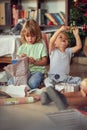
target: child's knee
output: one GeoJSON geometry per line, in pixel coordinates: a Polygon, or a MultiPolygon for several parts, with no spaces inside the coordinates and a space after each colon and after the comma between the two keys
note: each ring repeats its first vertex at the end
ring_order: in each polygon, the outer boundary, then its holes
{"type": "Polygon", "coordinates": [[[29,85],[31,89],[39,88],[42,81],[42,79],[40,77],[39,79],[37,78],[35,79],[31,79],[28,81],[28,85],[29,85]]]}

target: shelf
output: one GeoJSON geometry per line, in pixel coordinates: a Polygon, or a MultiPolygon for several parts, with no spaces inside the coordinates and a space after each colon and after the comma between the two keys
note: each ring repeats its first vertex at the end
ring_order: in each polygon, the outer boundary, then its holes
{"type": "Polygon", "coordinates": [[[49,25],[51,26],[45,25],[41,25],[43,26],[40,26],[42,32],[47,32],[45,33],[54,32],[62,25],[54,26],[56,25],[49,25]]]}
{"type": "Polygon", "coordinates": [[[11,63],[12,58],[10,57],[0,57],[0,63],[11,63]]]}
{"type": "MultiPolygon", "coordinates": [[[[4,3],[8,1],[10,7],[9,10],[10,11],[9,16],[9,17],[11,21],[9,23],[9,27],[6,22],[7,21],[4,21],[4,25],[3,27],[0,23],[0,27],[1,31],[2,29],[4,30],[6,28],[11,28],[14,22],[13,22],[14,20],[12,12],[13,8],[12,8],[14,4],[16,5],[18,12],[20,12],[24,10],[25,10],[25,12],[29,10],[29,7],[35,7],[37,11],[38,12],[36,13],[40,15],[39,12],[40,9],[45,10],[47,10],[48,13],[52,12],[53,13],[61,11],[65,12],[66,18],[66,23],[68,22],[67,18],[68,12],[67,13],[68,1],[70,0],[25,0],[27,1],[23,0],[2,0],[0,1],[0,5],[2,3],[4,3]]],[[[56,28],[48,28],[44,27],[43,29],[41,26],[42,32],[50,32],[48,31],[52,32],[56,31],[56,28]]],[[[47,24],[48,21],[46,21],[46,23],[45,22],[45,20],[43,24],[46,24],[47,24]]],[[[39,16],[38,18],[38,15],[37,15],[37,19],[42,18],[39,16]]],[[[17,15],[20,16],[19,19],[23,17],[21,15],[17,15]]],[[[5,7],[4,10],[3,8],[4,12],[8,12],[9,11],[5,11],[5,7]]],[[[4,17],[8,16],[7,14],[5,15],[4,16],[4,17]]],[[[39,24],[39,22],[41,20],[37,20],[39,24]]],[[[39,25],[42,25],[41,21],[39,25]]],[[[44,17],[44,15],[41,16],[44,17]]],[[[23,11],[22,13],[24,13],[23,11]]],[[[24,18],[26,18],[25,16],[24,18]]],[[[15,27],[15,24],[14,25],[15,27]]]]}

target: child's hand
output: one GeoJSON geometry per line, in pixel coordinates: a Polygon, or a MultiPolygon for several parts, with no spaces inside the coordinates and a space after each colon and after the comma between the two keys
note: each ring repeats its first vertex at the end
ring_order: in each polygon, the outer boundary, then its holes
{"type": "Polygon", "coordinates": [[[26,57],[27,55],[23,53],[21,54],[20,54],[19,58],[26,57]]]}
{"type": "Polygon", "coordinates": [[[36,61],[34,58],[30,57],[29,58],[29,63],[34,64],[36,61]]]}
{"type": "Polygon", "coordinates": [[[62,27],[61,25],[60,31],[67,31],[69,28],[69,26],[67,26],[63,25],[62,27]]]}
{"type": "Polygon", "coordinates": [[[75,36],[79,34],[79,30],[78,27],[75,27],[73,30],[74,37],[75,36]]]}

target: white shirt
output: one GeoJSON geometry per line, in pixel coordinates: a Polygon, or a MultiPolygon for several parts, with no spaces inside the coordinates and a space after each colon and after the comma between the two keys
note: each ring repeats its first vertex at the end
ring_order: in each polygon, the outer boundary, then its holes
{"type": "Polygon", "coordinates": [[[64,53],[57,49],[53,50],[50,55],[50,68],[48,74],[50,75],[54,75],[59,74],[61,79],[62,78],[64,78],[60,80],[66,79],[65,78],[66,75],[69,75],[70,71],[70,64],[72,53],[72,49],[71,48],[67,48],[64,53]]]}

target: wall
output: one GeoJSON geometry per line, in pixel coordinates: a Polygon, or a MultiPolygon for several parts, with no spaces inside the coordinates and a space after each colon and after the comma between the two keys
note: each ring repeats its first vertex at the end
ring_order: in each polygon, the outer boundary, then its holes
{"type": "MultiPolygon", "coordinates": [[[[65,12],[65,1],[67,0],[46,0],[42,3],[41,8],[49,10],[47,11],[49,12],[55,13],[61,11],[65,12]]],[[[28,8],[29,6],[36,7],[37,7],[37,1],[39,0],[22,0],[22,5],[24,9],[28,8]]]]}
{"type": "Polygon", "coordinates": [[[48,12],[52,13],[56,13],[60,11],[66,12],[65,11],[65,0],[47,0],[42,4],[44,4],[42,8],[45,7],[48,11],[48,12]]]}
{"type": "Polygon", "coordinates": [[[37,0],[22,0],[22,5],[23,9],[28,9],[28,7],[37,7],[37,0]]]}

